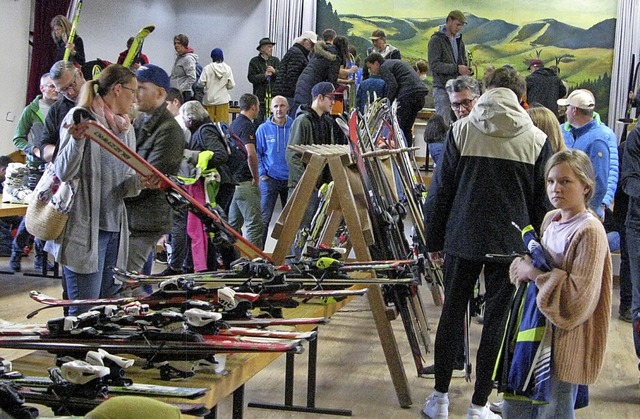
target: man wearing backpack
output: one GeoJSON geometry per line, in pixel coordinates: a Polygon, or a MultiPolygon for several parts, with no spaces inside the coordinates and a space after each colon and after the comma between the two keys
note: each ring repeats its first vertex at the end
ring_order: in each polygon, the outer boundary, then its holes
{"type": "Polygon", "coordinates": [[[230,133],[239,137],[245,145],[247,157],[245,162],[232,170],[237,184],[229,212],[229,221],[234,230],[241,231],[244,224],[245,230],[245,237],[259,249],[263,249],[263,224],[261,212],[261,196],[259,187],[260,179],[259,175],[255,133],[256,129],[255,121],[258,116],[260,107],[258,96],[247,93],[241,96],[239,101],[240,113],[230,126],[230,133]]]}

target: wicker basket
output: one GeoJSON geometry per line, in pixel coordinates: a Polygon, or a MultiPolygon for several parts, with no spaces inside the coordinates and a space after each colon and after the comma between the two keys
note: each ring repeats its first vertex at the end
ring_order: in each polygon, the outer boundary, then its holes
{"type": "Polygon", "coordinates": [[[34,236],[42,240],[54,240],[61,236],[69,217],[69,214],[57,210],[47,203],[34,198],[28,206],[25,218],[25,223],[27,231],[34,236]]]}

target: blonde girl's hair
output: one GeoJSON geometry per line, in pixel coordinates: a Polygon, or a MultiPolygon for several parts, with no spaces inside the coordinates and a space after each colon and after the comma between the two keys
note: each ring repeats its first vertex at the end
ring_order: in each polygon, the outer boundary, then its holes
{"type": "Polygon", "coordinates": [[[565,150],[566,148],[558,120],[554,113],[548,109],[542,106],[536,106],[528,109],[527,111],[535,126],[544,132],[547,136],[551,144],[554,153],[565,150]]]}
{"type": "Polygon", "coordinates": [[[588,187],[588,191],[585,195],[585,203],[588,209],[589,208],[589,204],[595,193],[595,187],[596,183],[595,178],[595,172],[592,164],[587,154],[582,151],[573,149],[568,149],[555,153],[547,162],[545,168],[545,179],[548,178],[551,169],[561,163],[567,163],[580,181],[588,187]]]}
{"type": "Polygon", "coordinates": [[[137,77],[131,69],[118,64],[112,64],[102,70],[98,79],[85,82],[79,95],[78,106],[89,109],[96,95],[105,96],[114,85],[119,84],[124,84],[137,77]]]}
{"type": "Polygon", "coordinates": [[[66,43],[68,39],[69,33],[70,35],[72,25],[70,21],[66,17],[62,15],[56,15],[51,21],[50,26],[53,40],[57,43],[61,40],[66,43]],[[62,37],[58,38],[55,34],[54,30],[55,26],[60,26],[64,31],[62,37]]]}

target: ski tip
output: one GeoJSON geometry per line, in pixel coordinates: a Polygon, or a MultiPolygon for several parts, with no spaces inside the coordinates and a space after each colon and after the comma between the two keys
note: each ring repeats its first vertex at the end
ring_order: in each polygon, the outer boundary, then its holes
{"type": "Polygon", "coordinates": [[[148,31],[150,33],[154,31],[155,29],[155,25],[149,25],[143,28],[145,29],[142,30],[148,31]]]}

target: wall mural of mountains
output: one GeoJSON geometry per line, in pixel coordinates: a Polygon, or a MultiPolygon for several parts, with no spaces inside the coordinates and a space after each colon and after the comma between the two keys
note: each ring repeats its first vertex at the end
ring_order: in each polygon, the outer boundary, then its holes
{"type": "MultiPolygon", "coordinates": [[[[507,64],[513,66],[525,76],[529,74],[527,69],[530,59],[541,58],[547,66],[558,66],[561,78],[569,84],[571,91],[575,88],[586,88],[593,91],[596,97],[597,109],[603,120],[607,119],[616,19],[603,14],[602,20],[585,28],[562,22],[560,18],[550,18],[534,19],[517,24],[498,18],[493,19],[463,9],[468,22],[463,28],[462,36],[468,49],[472,54],[477,76],[482,78],[484,66],[491,65],[497,67],[507,64]]],[[[373,30],[382,28],[386,33],[388,42],[401,50],[403,60],[413,63],[420,59],[426,60],[428,40],[445,20],[446,12],[432,17],[395,16],[363,16],[353,13],[341,14],[337,5],[335,11],[330,1],[318,0],[317,28],[318,34],[327,28],[335,28],[339,33],[347,36],[363,58],[371,44],[369,38],[373,30]]]]}

